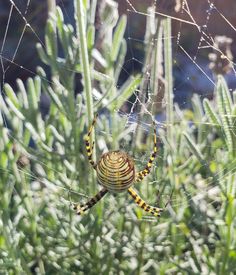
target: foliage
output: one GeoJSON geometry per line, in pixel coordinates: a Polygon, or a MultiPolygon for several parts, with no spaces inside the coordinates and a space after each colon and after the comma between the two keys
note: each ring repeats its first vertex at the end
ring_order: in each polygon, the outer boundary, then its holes
{"type": "MultiPolygon", "coordinates": [[[[81,40],[80,33],[64,23],[63,15],[60,9],[48,21],[46,29],[45,46],[36,45],[41,59],[51,70],[50,80],[42,67],[38,69],[38,74],[25,83],[17,79],[18,90],[14,92],[10,85],[4,84],[5,95],[0,97],[0,217],[0,272],[11,274],[168,274],[234,274],[236,270],[236,252],[235,147],[235,125],[236,101],[232,99],[223,77],[219,76],[216,87],[214,104],[205,98],[203,105],[197,95],[193,96],[193,111],[180,109],[168,110],[173,118],[171,141],[163,128],[158,131],[162,142],[158,159],[151,174],[146,181],[137,187],[148,202],[155,204],[160,190],[162,207],[167,201],[173,189],[173,196],[161,218],[148,217],[129,200],[127,194],[108,195],[83,217],[77,217],[72,210],[71,202],[87,200],[86,194],[92,196],[99,188],[95,183],[95,177],[86,157],[83,139],[88,125],[89,109],[100,114],[95,138],[98,155],[108,149],[119,148],[120,144],[125,143],[128,151],[134,155],[132,148],[136,146],[135,157],[138,169],[147,161],[152,142],[152,134],[144,145],[132,137],[132,124],[124,129],[127,121],[117,112],[136,90],[143,85],[140,75],[131,76],[119,87],[118,82],[127,47],[124,37],[126,17],[118,18],[117,5],[111,1],[98,12],[104,23],[95,34],[95,17],[96,1],[79,1],[87,15],[82,18],[87,34],[86,40],[89,63],[88,68],[93,89],[75,93],[78,74],[82,74],[82,83],[85,88],[84,65],[81,61],[83,53],[77,42],[81,40]],[[50,106],[47,114],[42,115],[40,101],[43,95],[50,99],[50,106]],[[58,43],[63,52],[59,56],[58,43]],[[89,95],[92,99],[92,104],[88,102],[89,95]]],[[[157,28],[152,33],[153,37],[158,37],[157,28]]],[[[150,49],[146,43],[146,55],[150,49]]],[[[167,79],[172,79],[169,70],[167,79]]],[[[155,66],[152,70],[159,71],[155,66]]]]}

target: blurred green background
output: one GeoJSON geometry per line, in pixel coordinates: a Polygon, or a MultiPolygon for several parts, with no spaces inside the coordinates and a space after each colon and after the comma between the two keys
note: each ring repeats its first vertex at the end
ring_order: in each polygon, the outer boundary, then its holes
{"type": "MultiPolygon", "coordinates": [[[[222,52],[212,50],[213,56],[208,60],[208,52],[200,57],[207,65],[211,62],[209,73],[198,74],[196,83],[201,83],[205,91],[190,96],[195,90],[175,83],[185,83],[189,75],[183,77],[182,71],[177,74],[179,68],[183,69],[174,47],[181,47],[190,54],[185,70],[191,72],[188,66],[197,67],[194,56],[199,57],[177,39],[182,30],[175,37],[173,22],[168,16],[159,16],[156,11],[175,17],[177,0],[166,6],[164,1],[156,2],[147,9],[126,0],[126,5],[135,14],[144,9],[141,44],[140,55],[131,52],[133,62],[130,70],[127,55],[137,44],[130,44],[130,40],[136,39],[132,31],[129,17],[121,13],[123,1],[62,1],[57,9],[54,1],[48,1],[51,14],[47,15],[46,2],[41,10],[34,0],[22,8],[17,1],[1,4],[6,9],[1,9],[10,21],[1,28],[1,57],[0,136],[0,274],[236,274],[236,221],[235,140],[236,92],[227,85],[228,74],[234,77],[233,60],[229,53],[231,42],[227,39],[211,41],[211,46],[218,44],[222,52]],[[167,208],[160,218],[149,216],[135,205],[127,193],[109,194],[81,218],[76,216],[72,208],[73,201],[83,203],[101,189],[96,180],[96,175],[88,163],[84,142],[88,127],[97,111],[100,115],[93,136],[97,158],[107,150],[122,149],[134,158],[137,170],[144,169],[153,146],[153,128],[152,119],[156,119],[158,135],[158,155],[151,173],[142,183],[135,184],[135,188],[149,204],[167,208]],[[17,18],[11,12],[18,14],[23,24],[30,23],[25,30],[19,27],[17,18]],[[31,51],[36,45],[28,34],[37,37],[36,52],[31,51]],[[68,2],[73,3],[71,13],[66,9],[68,2]],[[19,48],[8,39],[12,39],[20,42],[19,48]],[[23,35],[20,41],[12,32],[23,35]],[[40,24],[46,22],[44,31],[40,24]],[[136,66],[137,59],[141,65],[136,66]],[[188,93],[184,95],[184,87],[188,93]]],[[[180,10],[180,19],[186,15],[180,10]]]]}

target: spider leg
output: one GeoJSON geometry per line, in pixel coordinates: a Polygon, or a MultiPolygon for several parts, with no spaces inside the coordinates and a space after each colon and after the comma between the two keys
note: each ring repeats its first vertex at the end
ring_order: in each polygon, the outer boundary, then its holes
{"type": "Polygon", "coordinates": [[[155,216],[160,217],[161,213],[163,210],[163,209],[155,207],[149,205],[138,195],[134,189],[130,187],[128,190],[128,192],[134,200],[136,204],[147,212],[155,216]]]}
{"type": "Polygon", "coordinates": [[[157,138],[155,124],[154,125],[154,147],[153,151],[150,156],[149,160],[145,168],[141,171],[136,174],[136,178],[135,181],[138,182],[142,181],[144,177],[148,175],[150,173],[152,165],[157,153],[157,138]]]}
{"type": "Polygon", "coordinates": [[[102,199],[102,198],[108,191],[108,190],[104,188],[98,192],[95,196],[90,199],[84,204],[74,204],[73,209],[74,207],[74,209],[78,215],[82,215],[85,211],[93,207],[98,201],[102,199]]]}
{"type": "Polygon", "coordinates": [[[98,114],[96,114],[90,127],[86,137],[85,138],[85,142],[86,148],[88,159],[91,165],[92,165],[95,170],[96,168],[96,164],[93,159],[92,154],[93,156],[93,152],[94,142],[93,142],[91,147],[90,139],[91,133],[94,126],[96,122],[96,120],[98,116],[98,114]]]}

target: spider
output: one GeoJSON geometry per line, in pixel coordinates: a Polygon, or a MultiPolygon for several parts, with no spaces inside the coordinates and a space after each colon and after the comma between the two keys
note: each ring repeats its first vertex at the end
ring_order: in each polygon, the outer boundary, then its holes
{"type": "Polygon", "coordinates": [[[90,199],[84,204],[74,204],[74,209],[79,216],[95,205],[103,196],[109,192],[113,193],[122,192],[127,190],[130,195],[138,206],[142,208],[145,211],[155,216],[159,217],[163,209],[151,206],[146,203],[136,192],[131,186],[136,182],[140,182],[150,173],[152,165],[157,153],[156,130],[154,127],[154,149],[150,156],[149,160],[145,168],[141,171],[136,173],[135,169],[134,160],[125,152],[118,150],[114,151],[110,151],[102,155],[99,161],[96,164],[92,157],[94,142],[91,147],[90,136],[96,122],[98,114],[96,114],[85,139],[86,149],[89,162],[96,171],[97,175],[98,182],[103,188],[95,196],[90,199]]]}

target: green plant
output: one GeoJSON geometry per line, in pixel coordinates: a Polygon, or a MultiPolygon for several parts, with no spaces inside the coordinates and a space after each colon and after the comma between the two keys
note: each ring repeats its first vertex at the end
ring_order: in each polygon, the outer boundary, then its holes
{"type": "MultiPolygon", "coordinates": [[[[137,186],[143,197],[164,207],[173,189],[173,196],[160,219],[147,216],[127,200],[126,194],[107,197],[82,218],[75,215],[70,203],[87,201],[85,194],[95,194],[99,187],[87,160],[84,139],[88,124],[94,113],[100,112],[95,138],[99,155],[108,148],[117,149],[123,146],[133,155],[138,167],[147,161],[151,143],[148,138],[143,143],[142,127],[137,140],[132,133],[132,125],[125,127],[128,120],[117,112],[139,87],[140,99],[146,92],[145,76],[138,74],[130,77],[119,88],[118,80],[124,60],[127,46],[124,37],[127,17],[118,18],[117,2],[79,1],[75,2],[76,31],[64,22],[62,11],[58,7],[56,13],[49,18],[46,26],[45,45],[36,45],[41,59],[50,70],[50,78],[43,68],[38,68],[37,75],[25,83],[18,79],[16,92],[8,83],[4,85],[4,96],[0,96],[0,260],[0,274],[105,274],[192,274],[232,274],[236,273],[235,190],[235,99],[232,99],[223,77],[219,77],[215,91],[216,101],[215,105],[206,99],[202,102],[198,96],[193,96],[193,110],[181,110],[170,102],[169,107],[168,128],[157,128],[160,139],[157,161],[151,174],[143,184],[137,186]],[[50,101],[49,111],[43,115],[40,110],[40,99],[45,95],[50,101]],[[95,10],[103,23],[95,35],[95,10]],[[83,88],[77,89],[78,74],[82,77],[83,88]],[[58,53],[59,44],[63,53],[58,53]],[[134,153],[133,145],[138,148],[134,153]]],[[[160,70],[158,60],[159,51],[148,43],[154,38],[161,38],[164,25],[169,27],[170,22],[160,23],[154,16],[148,24],[155,26],[150,34],[150,27],[146,31],[146,66],[152,58],[154,66],[150,70],[150,82],[154,94],[156,85],[156,72],[160,70]]],[[[170,33],[166,27],[167,36],[165,61],[168,100],[172,100],[172,82],[170,33]]],[[[149,107],[144,104],[145,108],[139,119],[147,123],[149,107]]],[[[161,45],[159,40],[154,45],[161,45]]]]}

